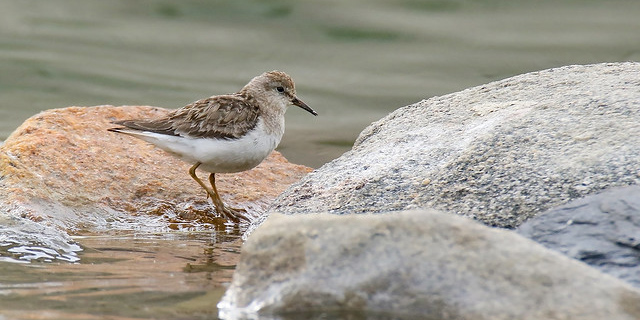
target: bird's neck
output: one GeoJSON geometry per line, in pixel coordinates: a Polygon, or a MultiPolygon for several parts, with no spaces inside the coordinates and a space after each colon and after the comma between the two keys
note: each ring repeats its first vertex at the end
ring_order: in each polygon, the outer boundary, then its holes
{"type": "Polygon", "coordinates": [[[270,99],[269,95],[254,94],[249,90],[245,90],[246,88],[237,93],[243,96],[246,101],[251,101],[259,106],[264,125],[264,129],[267,134],[275,136],[279,138],[283,136],[285,128],[285,119],[284,115],[287,108],[287,105],[281,105],[283,102],[279,99],[270,99]]]}
{"type": "Polygon", "coordinates": [[[265,131],[269,134],[281,137],[283,136],[285,128],[284,108],[278,107],[269,107],[272,105],[261,105],[262,116],[265,126],[265,131]],[[269,108],[269,111],[265,110],[265,109],[269,108]]]}

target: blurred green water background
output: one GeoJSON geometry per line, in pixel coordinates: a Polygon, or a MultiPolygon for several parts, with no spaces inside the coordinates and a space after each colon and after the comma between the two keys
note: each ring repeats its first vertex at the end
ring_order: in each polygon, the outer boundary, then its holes
{"type": "Polygon", "coordinates": [[[41,110],[68,106],[115,105],[151,105],[174,109],[203,97],[236,91],[255,75],[273,69],[280,69],[292,75],[297,84],[299,96],[321,114],[314,118],[300,110],[291,110],[287,116],[287,132],[279,148],[291,161],[317,167],[346,151],[365,126],[399,107],[436,95],[440,95],[521,73],[570,64],[640,60],[640,1],[610,0],[511,0],[425,0],[275,1],[133,0],[88,1],[82,0],[0,0],[0,139],[5,139],[22,121],[41,110]]]}
{"type": "MultiPolygon", "coordinates": [[[[294,76],[300,97],[321,114],[316,118],[294,107],[287,113],[287,131],[279,149],[293,162],[317,167],[348,150],[360,131],[371,122],[404,105],[522,73],[564,65],[640,60],[640,0],[388,0],[313,1],[281,0],[270,1],[138,0],[0,0],[0,139],[5,139],[22,121],[42,110],[69,106],[116,105],[151,105],[173,109],[211,95],[238,91],[250,78],[267,70],[280,69],[294,76]]],[[[117,236],[107,235],[76,237],[85,250],[79,254],[80,264],[0,262],[0,319],[215,319],[215,304],[230,279],[239,250],[239,238],[232,235],[221,241],[218,234],[153,235],[138,233],[117,236]]]]}

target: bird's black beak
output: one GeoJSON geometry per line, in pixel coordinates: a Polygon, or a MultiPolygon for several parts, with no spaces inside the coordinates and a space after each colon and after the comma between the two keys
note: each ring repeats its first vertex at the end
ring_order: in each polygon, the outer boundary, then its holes
{"type": "Polygon", "coordinates": [[[297,106],[307,111],[315,116],[319,115],[317,113],[305,103],[297,98],[298,97],[294,97],[291,101],[292,104],[297,106]]]}

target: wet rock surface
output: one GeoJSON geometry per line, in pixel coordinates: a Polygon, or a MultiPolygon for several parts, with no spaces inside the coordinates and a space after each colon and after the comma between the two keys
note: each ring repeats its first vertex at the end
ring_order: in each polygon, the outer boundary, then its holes
{"type": "Polygon", "coordinates": [[[352,150],[310,174],[290,188],[278,199],[272,212],[301,213],[323,211],[339,214],[395,211],[411,208],[430,207],[477,219],[491,226],[513,228],[537,214],[575,199],[613,187],[639,184],[638,160],[640,153],[640,63],[615,63],[583,66],[570,66],[530,73],[487,84],[444,96],[431,98],[400,109],[372,124],[361,133],[352,150]]]}
{"type": "MultiPolygon", "coordinates": [[[[31,222],[37,222],[44,228],[56,229],[60,242],[71,243],[66,232],[77,234],[119,230],[135,230],[157,232],[209,224],[223,226],[226,221],[216,215],[203,190],[187,173],[190,165],[141,140],[105,131],[113,126],[110,122],[118,119],[151,118],[165,114],[169,110],[143,106],[98,106],[94,107],[72,107],[45,111],[26,120],[0,147],[0,216],[8,232],[13,229],[14,237],[31,229],[31,222]]],[[[310,171],[308,167],[291,164],[279,153],[275,152],[254,170],[233,174],[221,174],[216,176],[219,190],[224,200],[232,206],[246,208],[251,215],[258,216],[264,213],[274,198],[288,186],[310,171]]],[[[18,245],[13,241],[6,240],[1,246],[5,248],[18,245]]],[[[66,253],[61,246],[53,247],[66,253]]],[[[205,179],[208,173],[199,172],[205,179]]],[[[56,231],[44,238],[50,239],[56,231]]]]}
{"type": "Polygon", "coordinates": [[[563,253],[568,256],[586,263],[603,272],[617,277],[628,282],[636,287],[640,287],[640,186],[631,186],[623,188],[616,188],[580,199],[550,210],[533,218],[519,227],[518,233],[547,247],[563,253]]]}
{"type": "Polygon", "coordinates": [[[624,282],[546,248],[511,231],[489,228],[467,218],[425,210],[382,214],[348,215],[321,214],[293,215],[274,214],[250,236],[245,244],[231,285],[219,305],[223,319],[239,319],[252,314],[288,313],[313,310],[320,311],[344,310],[388,312],[391,318],[417,315],[427,319],[636,319],[640,318],[640,293],[624,282]]]}

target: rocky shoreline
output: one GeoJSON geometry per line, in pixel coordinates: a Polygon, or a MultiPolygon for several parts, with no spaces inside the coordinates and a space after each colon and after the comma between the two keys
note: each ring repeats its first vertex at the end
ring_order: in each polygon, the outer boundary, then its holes
{"type": "Polygon", "coordinates": [[[351,151],[302,178],[276,199],[265,222],[248,236],[234,279],[220,305],[225,319],[241,318],[247,314],[287,313],[303,309],[393,312],[436,319],[640,319],[640,292],[630,284],[638,286],[640,259],[640,117],[640,63],[615,63],[583,66],[569,66],[525,74],[407,106],[370,125],[360,135],[351,151]],[[522,236],[532,239],[576,259],[571,260],[522,236]],[[514,229],[527,221],[517,233],[496,228],[514,229]],[[460,216],[483,222],[486,227],[460,216]],[[606,275],[595,268],[627,281],[606,275]]]}
{"type": "MultiPolygon", "coordinates": [[[[255,217],[246,239],[232,283],[219,305],[222,319],[270,317],[293,312],[361,312],[390,315],[394,318],[472,319],[640,319],[640,97],[640,63],[609,63],[583,66],[570,66],[529,73],[409,105],[368,126],[360,135],[351,151],[315,170],[289,163],[277,151],[253,171],[221,176],[218,182],[226,202],[248,209],[255,217]]],[[[79,248],[69,235],[130,228],[151,232],[194,229],[209,224],[224,229],[227,222],[211,215],[211,205],[187,173],[188,165],[141,141],[107,133],[111,120],[158,116],[168,110],[143,106],[96,106],[48,110],[28,119],[0,147],[0,227],[3,251],[13,255],[1,259],[14,262],[30,260],[18,249],[35,244],[43,248],[44,261],[77,261],[79,248]]]]}

